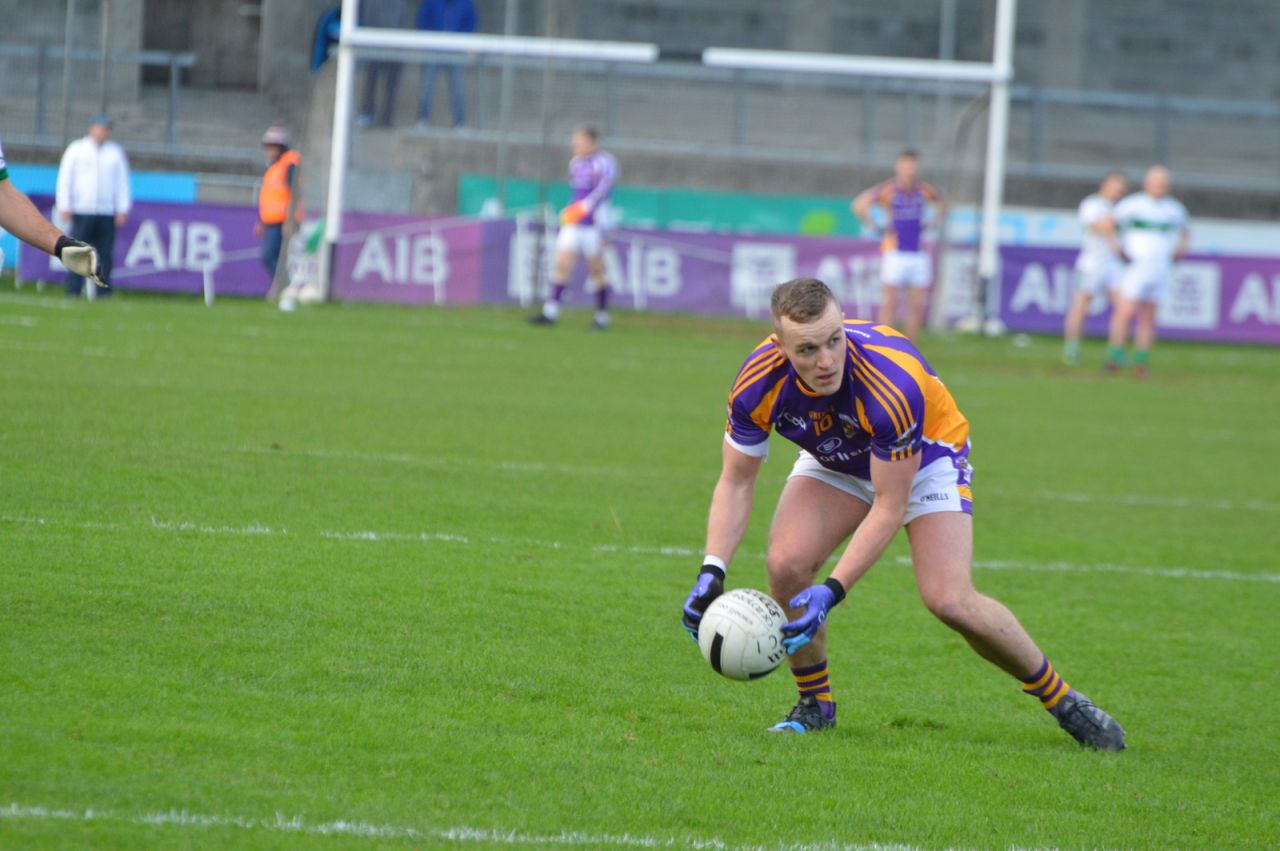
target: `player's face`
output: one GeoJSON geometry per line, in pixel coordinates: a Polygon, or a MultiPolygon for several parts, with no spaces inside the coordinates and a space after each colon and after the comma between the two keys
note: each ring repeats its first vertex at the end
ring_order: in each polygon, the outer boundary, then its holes
{"type": "Polygon", "coordinates": [[[786,317],[780,318],[777,336],[784,353],[799,376],[809,388],[821,395],[827,396],[836,393],[842,386],[847,343],[844,332],[843,315],[838,305],[831,302],[822,316],[807,323],[798,323],[786,317]]]}
{"type": "Polygon", "coordinates": [[[596,148],[596,142],[587,134],[576,130],[571,137],[571,148],[574,156],[588,156],[594,152],[596,148]]]}
{"type": "Polygon", "coordinates": [[[1168,194],[1171,180],[1169,171],[1162,167],[1155,167],[1149,170],[1144,180],[1144,191],[1153,197],[1158,198],[1168,194]]]}
{"type": "Polygon", "coordinates": [[[919,170],[919,164],[917,159],[913,157],[901,157],[896,161],[895,168],[895,175],[898,181],[903,183],[910,184],[915,182],[918,176],[919,170]]]}
{"type": "Polygon", "coordinates": [[[1117,175],[1112,175],[1105,179],[1101,187],[1101,194],[1108,199],[1114,201],[1120,198],[1127,190],[1127,182],[1124,177],[1117,175]]]}

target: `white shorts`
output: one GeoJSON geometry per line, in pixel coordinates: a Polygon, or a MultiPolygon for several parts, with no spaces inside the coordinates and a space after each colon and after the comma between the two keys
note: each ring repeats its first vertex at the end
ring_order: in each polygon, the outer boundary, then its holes
{"type": "Polygon", "coordinates": [[[594,258],[600,255],[603,249],[604,239],[601,229],[594,225],[562,225],[559,230],[556,241],[556,248],[558,252],[568,251],[594,258]]]}
{"type": "MultiPolygon", "coordinates": [[[[944,458],[935,460],[919,470],[914,478],[903,526],[926,514],[946,512],[972,513],[971,466],[965,458],[944,458]]],[[[802,476],[819,480],[870,505],[874,501],[875,492],[871,481],[823,467],[809,452],[802,450],[788,478],[802,476]]]]}
{"type": "Polygon", "coordinates": [[[1169,265],[1135,262],[1127,265],[1124,269],[1117,288],[1119,293],[1126,298],[1146,302],[1159,302],[1169,285],[1173,272],[1173,267],[1169,265]]]}
{"type": "Polygon", "coordinates": [[[1087,260],[1076,263],[1076,292],[1083,292],[1095,296],[1103,294],[1116,287],[1125,268],[1114,256],[1102,259],[1087,260]]]}
{"type": "Polygon", "coordinates": [[[932,281],[932,267],[929,255],[921,251],[903,251],[889,250],[884,253],[881,263],[881,279],[884,284],[896,286],[906,285],[912,287],[928,287],[932,281]]]}

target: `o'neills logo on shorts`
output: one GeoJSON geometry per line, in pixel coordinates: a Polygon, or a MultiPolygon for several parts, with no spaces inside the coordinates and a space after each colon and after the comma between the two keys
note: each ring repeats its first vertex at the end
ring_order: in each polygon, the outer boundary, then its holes
{"type": "Polygon", "coordinates": [[[920,502],[925,502],[946,501],[950,499],[950,494],[943,492],[941,493],[934,493],[925,495],[920,498],[920,502]]]}

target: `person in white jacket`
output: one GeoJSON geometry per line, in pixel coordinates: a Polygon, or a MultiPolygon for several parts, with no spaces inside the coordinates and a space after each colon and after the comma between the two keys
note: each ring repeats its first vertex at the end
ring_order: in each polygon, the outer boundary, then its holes
{"type": "MultiPolygon", "coordinates": [[[[91,121],[86,136],[71,142],[62,158],[56,182],[56,206],[72,237],[93,246],[98,254],[103,285],[98,295],[109,295],[111,291],[111,276],[116,229],[124,225],[132,206],[129,166],[126,155],[119,144],[111,140],[112,122],[107,115],[97,115],[91,121]]],[[[85,278],[69,270],[67,281],[67,295],[80,296],[85,278]]]]}

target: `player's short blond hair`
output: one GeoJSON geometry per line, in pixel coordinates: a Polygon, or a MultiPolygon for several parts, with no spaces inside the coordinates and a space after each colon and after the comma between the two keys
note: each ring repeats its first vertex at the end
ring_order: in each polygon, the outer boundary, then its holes
{"type": "Polygon", "coordinates": [[[772,293],[770,306],[774,328],[778,329],[780,321],[784,317],[798,323],[808,323],[820,317],[826,312],[828,305],[838,302],[830,288],[822,281],[812,278],[801,278],[789,281],[776,287],[772,293]]]}

